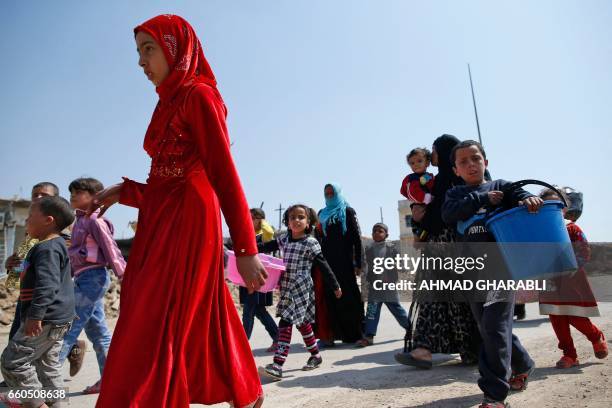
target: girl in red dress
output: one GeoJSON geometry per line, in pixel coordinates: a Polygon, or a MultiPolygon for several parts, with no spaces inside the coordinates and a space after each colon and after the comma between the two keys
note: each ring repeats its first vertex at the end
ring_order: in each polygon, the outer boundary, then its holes
{"type": "Polygon", "coordinates": [[[262,406],[263,394],[252,352],[223,276],[222,230],[220,207],[224,213],[234,244],[239,270],[250,290],[255,291],[265,282],[266,272],[256,256],[257,248],[250,213],[231,155],[226,123],[226,108],[216,86],[215,78],[203,54],[199,40],[190,24],[178,15],[160,15],[134,28],[140,64],[148,78],[155,84],[159,99],[145,137],[144,148],[153,160],[146,185],[128,179],[98,194],[94,206],[105,210],[115,202],[139,208],[138,226],[122,284],[121,309],[109,352],[97,407],[188,407],[190,403],[210,404],[228,402],[237,407],[262,406]]]}
{"type": "MultiPolygon", "coordinates": [[[[588,317],[599,316],[599,310],[583,265],[590,259],[590,249],[586,238],[583,232],[575,222],[578,217],[573,217],[564,210],[568,233],[573,244],[579,267],[575,274],[553,279],[555,291],[542,293],[540,299],[540,314],[549,315],[551,324],[559,341],[558,346],[563,352],[563,356],[556,364],[557,368],[564,369],[579,365],[579,363],[570,330],[570,325],[579,331],[592,343],[595,356],[601,359],[606,357],[608,353],[607,345],[603,333],[591,321],[588,317]]],[[[561,200],[554,190],[544,190],[539,196],[544,200],[561,200]]],[[[569,206],[569,198],[562,192],[569,206]]]]}

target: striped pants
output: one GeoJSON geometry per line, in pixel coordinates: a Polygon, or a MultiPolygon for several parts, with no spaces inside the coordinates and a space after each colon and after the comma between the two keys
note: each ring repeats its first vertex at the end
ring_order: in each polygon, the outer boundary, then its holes
{"type": "MultiPolygon", "coordinates": [[[[293,324],[282,319],[280,320],[279,328],[278,346],[274,358],[274,363],[280,366],[283,365],[289,353],[292,333],[293,324]]],[[[310,353],[314,356],[319,354],[319,351],[311,324],[309,323],[304,323],[296,327],[302,335],[306,347],[310,353]]]]}

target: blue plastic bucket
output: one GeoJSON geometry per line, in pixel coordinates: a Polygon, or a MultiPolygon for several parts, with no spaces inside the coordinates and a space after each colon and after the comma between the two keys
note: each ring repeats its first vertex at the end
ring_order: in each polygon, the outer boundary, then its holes
{"type": "Polygon", "coordinates": [[[506,264],[513,279],[529,279],[547,277],[577,270],[577,263],[568,232],[564,220],[562,210],[564,206],[560,201],[545,201],[541,209],[536,213],[529,213],[526,207],[520,206],[500,213],[491,217],[486,223],[486,227],[495,237],[506,264]]]}

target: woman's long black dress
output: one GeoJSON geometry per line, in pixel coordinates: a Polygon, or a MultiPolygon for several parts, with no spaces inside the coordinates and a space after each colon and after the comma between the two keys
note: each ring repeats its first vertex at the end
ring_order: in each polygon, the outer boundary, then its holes
{"type": "MultiPolygon", "coordinates": [[[[450,300],[437,302],[427,301],[418,302],[418,315],[413,333],[414,347],[427,349],[433,353],[443,353],[448,354],[459,353],[465,361],[473,361],[477,358],[480,341],[480,336],[468,303],[450,300]]],[[[429,232],[427,242],[432,243],[451,243],[455,241],[455,236],[453,226],[447,226],[443,223],[441,215],[441,208],[447,190],[458,184],[463,184],[462,180],[454,175],[450,158],[451,149],[460,142],[456,137],[449,135],[441,135],[434,143],[438,156],[438,173],[435,180],[434,194],[435,198],[427,207],[425,216],[420,225],[429,232]]]]}
{"type": "Polygon", "coordinates": [[[362,331],[364,316],[364,308],[355,273],[355,267],[362,268],[362,249],[360,228],[353,208],[346,207],[346,219],[347,231],[344,233],[340,222],[327,224],[326,234],[321,233],[320,224],[316,232],[317,239],[321,243],[323,254],[339,282],[342,292],[342,297],[338,300],[330,292],[316,293],[316,296],[325,296],[327,309],[327,318],[329,322],[333,337],[325,340],[341,340],[346,343],[355,342],[362,338],[362,331]]]}

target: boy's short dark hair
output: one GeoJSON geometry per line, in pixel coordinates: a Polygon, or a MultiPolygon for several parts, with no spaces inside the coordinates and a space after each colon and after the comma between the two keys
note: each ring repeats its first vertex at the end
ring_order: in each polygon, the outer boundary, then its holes
{"type": "Polygon", "coordinates": [[[250,210],[251,216],[252,216],[257,219],[264,219],[266,218],[264,210],[260,208],[251,208],[250,210]]]}
{"type": "Polygon", "coordinates": [[[419,147],[411,150],[406,157],[406,160],[408,160],[412,157],[419,154],[423,154],[427,161],[431,161],[431,152],[428,148],[419,147]]]}
{"type": "Polygon", "coordinates": [[[31,205],[37,206],[42,214],[46,216],[51,216],[55,219],[56,232],[60,232],[73,223],[75,217],[69,202],[65,199],[59,196],[45,196],[31,205]]]}
{"type": "Polygon", "coordinates": [[[35,189],[47,187],[51,188],[53,191],[55,196],[59,196],[59,190],[58,186],[53,183],[49,182],[41,182],[36,184],[32,187],[32,191],[36,190],[35,189]]]}
{"type": "Polygon", "coordinates": [[[450,158],[452,166],[455,167],[456,153],[456,151],[463,148],[467,148],[472,146],[476,146],[478,148],[484,159],[486,159],[486,155],[485,151],[483,147],[479,142],[472,140],[465,140],[456,145],[451,151],[450,158]]]}
{"type": "Polygon", "coordinates": [[[103,184],[98,180],[94,178],[77,178],[71,182],[68,188],[71,193],[78,191],[84,191],[88,192],[93,195],[103,190],[104,188],[103,184]]]}
{"type": "Polygon", "coordinates": [[[283,224],[289,228],[289,216],[291,212],[297,208],[302,208],[306,213],[308,217],[308,225],[305,230],[306,233],[309,234],[313,231],[318,221],[317,212],[316,214],[315,210],[303,204],[295,204],[286,209],[283,215],[283,224]]]}

